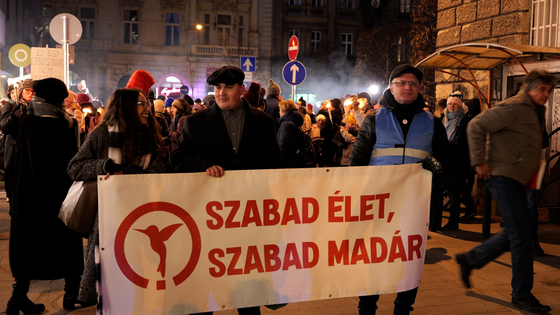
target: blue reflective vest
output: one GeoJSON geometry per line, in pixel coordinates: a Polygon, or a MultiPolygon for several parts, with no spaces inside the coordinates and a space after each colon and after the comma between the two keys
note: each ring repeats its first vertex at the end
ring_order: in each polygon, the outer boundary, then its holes
{"type": "Polygon", "coordinates": [[[375,121],[376,143],[374,145],[369,165],[388,165],[416,163],[432,155],[432,140],[434,132],[434,118],[432,114],[423,110],[415,114],[405,141],[401,127],[394,114],[383,108],[376,110],[375,121]]]}

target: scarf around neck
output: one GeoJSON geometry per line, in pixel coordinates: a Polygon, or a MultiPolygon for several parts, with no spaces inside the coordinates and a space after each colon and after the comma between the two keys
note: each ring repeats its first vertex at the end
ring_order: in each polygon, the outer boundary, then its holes
{"type": "Polygon", "coordinates": [[[444,126],[445,126],[448,139],[450,141],[454,139],[456,135],[456,129],[461,117],[465,116],[465,110],[461,107],[460,107],[452,113],[449,113],[447,107],[444,111],[444,126]]]}
{"type": "MultiPolygon", "coordinates": [[[[108,157],[113,160],[114,163],[118,164],[122,164],[122,147],[124,143],[124,134],[119,131],[118,123],[114,125],[108,125],[109,136],[108,137],[108,157]]],[[[151,158],[151,154],[147,154],[129,164],[134,166],[138,166],[145,170],[148,168],[151,158]]]]}

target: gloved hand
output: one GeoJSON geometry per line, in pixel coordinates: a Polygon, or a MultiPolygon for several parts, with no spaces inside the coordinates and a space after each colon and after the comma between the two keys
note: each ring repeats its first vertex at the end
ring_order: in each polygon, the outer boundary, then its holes
{"type": "Polygon", "coordinates": [[[20,117],[21,116],[23,112],[22,108],[22,104],[20,104],[22,103],[18,104],[16,108],[13,109],[12,114],[13,115],[17,117],[20,117]]]}
{"type": "Polygon", "coordinates": [[[443,170],[443,169],[439,161],[438,161],[433,157],[426,157],[425,159],[421,161],[422,165],[423,168],[430,171],[435,174],[441,174],[443,170]]]}
{"type": "Polygon", "coordinates": [[[115,162],[111,159],[108,159],[105,163],[104,167],[104,171],[107,173],[114,174],[117,172],[122,172],[123,170],[123,169],[122,165],[114,163],[115,162]]]}

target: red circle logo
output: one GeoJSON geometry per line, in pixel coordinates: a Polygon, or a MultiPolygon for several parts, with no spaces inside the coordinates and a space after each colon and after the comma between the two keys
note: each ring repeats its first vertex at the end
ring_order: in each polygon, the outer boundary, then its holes
{"type": "MultiPolygon", "coordinates": [[[[121,271],[128,279],[139,287],[146,288],[150,280],[143,277],[134,271],[127,260],[125,253],[125,240],[134,223],[143,216],[150,213],[159,212],[167,212],[179,218],[182,223],[173,224],[163,228],[160,232],[159,227],[152,225],[143,230],[137,229],[133,229],[149,236],[151,248],[160,256],[160,262],[157,271],[161,273],[162,277],[165,277],[166,258],[167,254],[164,242],[180,227],[184,224],[188,229],[191,235],[192,241],[192,250],[190,258],[183,269],[172,278],[175,286],[185,281],[193,272],[199,260],[201,251],[201,238],[199,230],[194,220],[188,212],[176,205],[165,202],[152,202],[143,205],[132,211],[122,222],[117,231],[115,238],[115,257],[118,265],[121,271]]],[[[156,281],[156,286],[159,291],[165,289],[165,280],[156,281]]]]}

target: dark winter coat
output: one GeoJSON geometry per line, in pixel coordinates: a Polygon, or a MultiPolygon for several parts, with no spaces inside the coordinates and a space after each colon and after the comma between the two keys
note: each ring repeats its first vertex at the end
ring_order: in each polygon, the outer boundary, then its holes
{"type": "Polygon", "coordinates": [[[275,120],[275,122],[278,122],[280,118],[279,110],[279,106],[278,105],[280,101],[277,95],[268,95],[266,99],[266,107],[265,111],[268,115],[272,116],[275,120]]]}
{"type": "Polygon", "coordinates": [[[305,162],[302,158],[298,151],[304,148],[300,145],[304,143],[297,138],[302,136],[301,127],[303,124],[303,118],[298,111],[288,111],[280,120],[280,126],[277,135],[279,145],[284,159],[284,163],[287,168],[302,168],[306,166],[305,162]]]}
{"type": "Polygon", "coordinates": [[[78,150],[77,122],[69,117],[63,110],[47,103],[40,104],[51,113],[44,115],[45,111],[33,113],[34,107],[39,109],[39,104],[34,101],[31,105],[29,114],[23,119],[17,146],[17,154],[15,160],[15,179],[13,196],[11,202],[11,225],[9,254],[10,266],[14,279],[29,279],[48,280],[81,275],[83,270],[83,253],[82,236],[66,227],[58,217],[61,205],[72,182],[66,171],[67,164],[78,150]],[[71,120],[74,126],[68,125],[71,120]]]}
{"type": "Polygon", "coordinates": [[[216,105],[195,113],[187,117],[183,126],[183,133],[178,142],[178,146],[172,155],[172,164],[176,172],[204,172],[213,165],[219,165],[225,170],[271,169],[283,167],[283,160],[277,140],[273,119],[262,111],[249,105],[246,101],[242,99],[245,113],[242,137],[237,152],[233,149],[220,107],[216,105]]]}
{"type": "Polygon", "coordinates": [[[15,101],[11,101],[4,104],[0,120],[0,129],[4,133],[5,137],[4,165],[4,169],[12,169],[15,163],[16,147],[18,137],[21,124],[26,114],[25,109],[23,113],[20,117],[11,114],[18,105],[15,101]]]}

